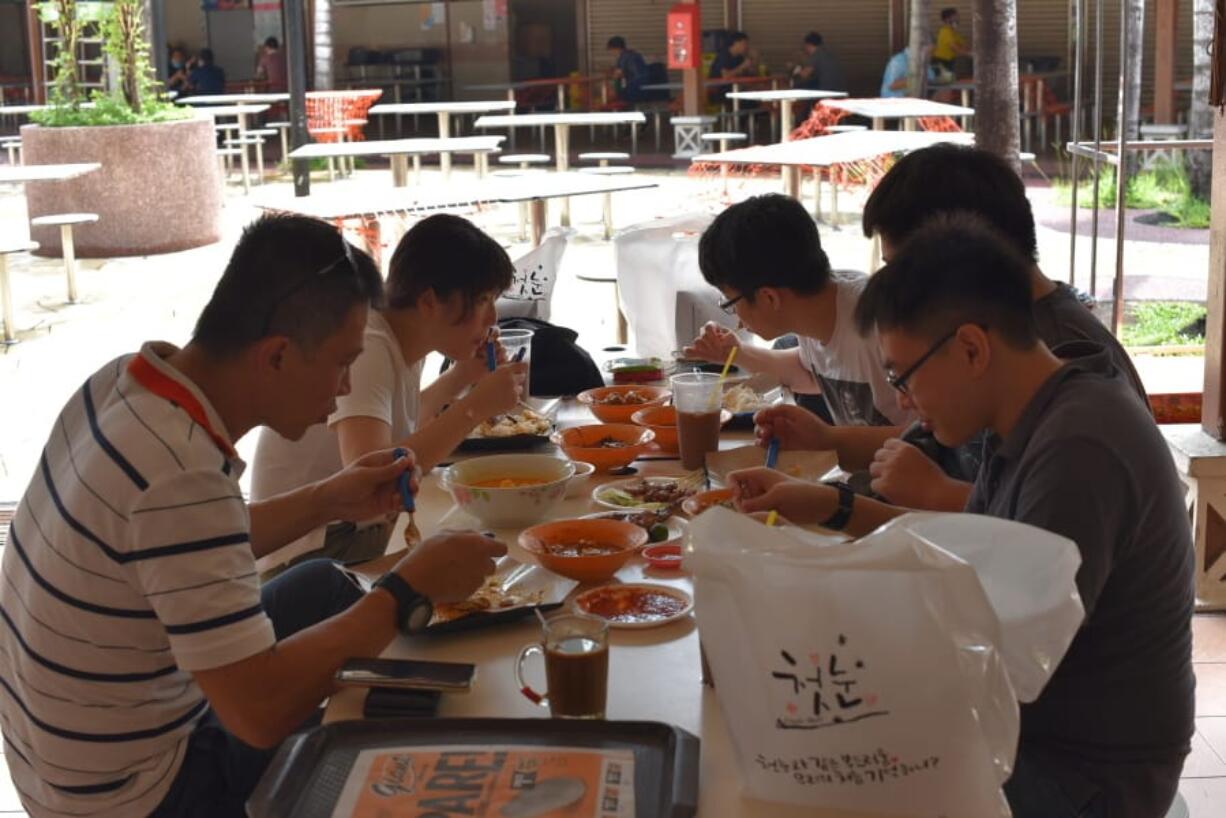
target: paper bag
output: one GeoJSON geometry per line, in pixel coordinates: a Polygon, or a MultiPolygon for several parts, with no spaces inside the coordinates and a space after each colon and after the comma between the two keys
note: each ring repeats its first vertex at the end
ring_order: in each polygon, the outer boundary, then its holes
{"type": "Polygon", "coordinates": [[[1000,787],[1010,774],[1019,730],[1018,705],[1006,660],[1014,660],[1027,691],[1036,695],[1069,643],[1081,617],[1070,617],[1069,600],[1077,601],[1071,575],[1028,570],[1044,559],[1076,567],[1076,548],[1071,542],[1033,528],[981,516],[909,515],[856,542],[831,545],[796,529],[775,529],[718,507],[694,520],[685,565],[694,572],[696,615],[721,706],[733,740],[746,794],[761,799],[873,813],[958,818],[1004,818],[1011,814],[1000,787]],[[1060,587],[1050,592],[1029,585],[1039,577],[1060,587]],[[1018,586],[1010,592],[1006,572],[1019,572],[1018,586]],[[1007,558],[993,551],[1022,544],[1007,558]],[[959,549],[975,564],[954,555],[959,549]],[[1003,623],[992,603],[1002,606],[1003,623]]]}

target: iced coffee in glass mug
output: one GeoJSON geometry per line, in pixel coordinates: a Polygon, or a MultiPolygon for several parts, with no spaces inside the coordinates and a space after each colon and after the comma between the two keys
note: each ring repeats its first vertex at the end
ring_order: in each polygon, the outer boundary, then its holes
{"type": "Polygon", "coordinates": [[[543,642],[522,648],[515,666],[516,683],[523,694],[539,706],[548,707],[555,718],[600,719],[605,718],[608,671],[608,623],[601,619],[575,614],[553,616],[543,625],[543,642]],[[545,663],[547,690],[543,694],[534,690],[524,679],[524,663],[534,653],[542,653],[545,663]]]}
{"type": "Polygon", "coordinates": [[[677,430],[681,463],[685,470],[694,470],[704,467],[706,453],[718,451],[722,402],[722,386],[719,374],[703,372],[689,372],[671,376],[670,383],[677,415],[677,430]]]}

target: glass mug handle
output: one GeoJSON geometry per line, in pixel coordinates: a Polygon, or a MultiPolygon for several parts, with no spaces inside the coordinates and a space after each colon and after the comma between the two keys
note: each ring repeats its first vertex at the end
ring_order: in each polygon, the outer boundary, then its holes
{"type": "Polygon", "coordinates": [[[544,647],[540,644],[531,644],[524,647],[519,654],[515,667],[515,679],[521,693],[536,705],[543,707],[549,707],[548,695],[539,693],[532,688],[526,681],[523,675],[524,662],[534,653],[538,653],[544,658],[544,647]]]}

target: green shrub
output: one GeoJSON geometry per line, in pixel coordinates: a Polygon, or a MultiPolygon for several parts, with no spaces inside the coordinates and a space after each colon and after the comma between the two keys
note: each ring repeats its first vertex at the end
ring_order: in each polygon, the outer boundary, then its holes
{"type": "Polygon", "coordinates": [[[195,112],[158,100],[147,102],[139,114],[133,111],[124,100],[100,92],[93,97],[94,107],[57,106],[30,113],[30,120],[45,127],[81,127],[136,124],[167,121],[191,118],[195,112]]]}
{"type": "MultiPolygon", "coordinates": [[[[1205,228],[1209,226],[1209,203],[1193,196],[1185,168],[1181,162],[1161,162],[1151,169],[1144,171],[1129,179],[1124,206],[1133,209],[1156,210],[1175,218],[1174,226],[1189,228],[1205,228]]],[[[1115,208],[1116,176],[1114,167],[1104,167],[1101,171],[1098,207],[1103,208],[1115,208]]],[[[1078,207],[1089,208],[1093,206],[1093,179],[1081,181],[1078,187],[1078,207]]],[[[1053,183],[1057,202],[1067,206],[1072,202],[1072,185],[1066,182],[1058,181],[1053,183]]]]}
{"type": "Polygon", "coordinates": [[[1194,345],[1205,343],[1203,334],[1193,329],[1193,325],[1207,314],[1205,305],[1188,302],[1143,302],[1133,305],[1129,311],[1128,322],[1122,327],[1120,340],[1127,347],[1151,346],[1194,345]]]}

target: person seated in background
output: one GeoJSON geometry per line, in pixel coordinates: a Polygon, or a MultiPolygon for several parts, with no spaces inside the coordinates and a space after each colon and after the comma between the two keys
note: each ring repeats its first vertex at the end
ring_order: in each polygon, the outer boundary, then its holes
{"type": "MultiPolygon", "coordinates": [[[[897,162],[874,189],[863,210],[862,226],[865,236],[879,238],[884,259],[891,259],[897,248],[933,214],[967,210],[981,217],[1010,241],[1014,249],[1029,260],[1029,277],[1037,335],[1051,350],[1071,341],[1090,340],[1104,349],[1140,401],[1147,406],[1146,391],[1125,349],[1069,286],[1049,280],[1039,268],[1035,222],[1024,184],[1008,163],[986,150],[943,143],[908,154],[897,162]]],[[[932,442],[923,429],[886,428],[848,431],[827,425],[809,413],[784,407],[762,414],[762,438],[780,435],[784,448],[837,449],[845,469],[871,471],[873,491],[895,504],[920,509],[958,511],[964,507],[980,465],[984,440],[976,437],[953,452],[932,442]],[[775,428],[778,417],[786,417],[786,424],[775,428]]]]}
{"type": "Polygon", "coordinates": [[[348,367],[361,351],[368,308],[383,296],[379,271],[370,258],[350,247],[330,224],[298,216],[265,216],[247,227],[185,347],[154,341],[103,366],[72,396],[53,425],[38,468],[17,508],[3,556],[0,702],[7,767],[29,814],[237,818],[279,745],[292,732],[318,723],[320,702],[336,691],[335,673],[349,657],[378,657],[410,615],[428,618],[432,603],[462,601],[482,583],[505,546],[474,531],[428,538],[365,593],[330,560],[303,564],[261,588],[254,561],[328,519],[362,519],[398,508],[397,479],[412,472],[414,459],[379,450],[320,482],[262,502],[245,503],[238,480],[244,468],[234,446],[251,428],[264,424],[293,439],[324,418],[348,387],[348,367]]]}
{"type": "Polygon", "coordinates": [[[225,74],[223,69],[214,63],[214,56],[211,49],[205,48],[199,51],[196,60],[196,66],[189,72],[188,83],[189,90],[196,94],[220,94],[225,92],[225,74]]]}
{"type": "Polygon", "coordinates": [[[166,83],[167,90],[181,93],[188,88],[188,62],[186,53],[182,48],[176,47],[170,50],[168,61],[168,77],[166,83]]]}
{"type": "MultiPolygon", "coordinates": [[[[699,266],[705,280],[720,291],[725,299],[720,305],[725,312],[736,317],[743,326],[768,341],[793,332],[798,336],[798,348],[775,350],[744,344],[730,329],[710,322],[684,351],[686,356],[723,364],[732,348],[737,347],[736,365],[746,370],[771,374],[793,390],[802,393],[822,392],[834,422],[851,426],[897,426],[913,419],[885,378],[876,347],[860,338],[853,323],[855,305],[868,280],[863,274],[832,270],[813,219],[798,201],[777,193],[754,197],[725,209],[706,230],[699,242],[699,266]]],[[[787,416],[777,422],[787,424],[787,416]]]]}
{"type": "MultiPolygon", "coordinates": [[[[709,80],[731,80],[741,77],[756,76],[758,72],[758,57],[751,51],[748,34],[740,31],[732,32],[725,48],[719,50],[709,69],[709,80]]],[[[710,89],[709,96],[712,102],[722,102],[731,86],[721,86],[710,89]]]]}
{"type": "MultiPolygon", "coordinates": [[[[419,468],[428,471],[450,453],[481,422],[514,409],[520,400],[528,363],[506,363],[489,373],[485,346],[497,319],[495,300],[511,283],[515,268],[502,246],[471,223],[453,214],[436,214],[417,223],[402,238],[392,257],[387,282],[387,306],[369,311],[362,352],[350,368],[350,385],[324,422],[299,439],[288,439],[270,428],[261,433],[254,461],[252,495],[256,500],[280,494],[334,473],[375,451],[397,446],[414,450],[419,468]],[[427,388],[420,388],[424,360],[431,351],[441,353],[457,362],[427,388]]],[[[346,562],[372,559],[385,553],[394,518],[376,517],[363,521],[327,520],[293,545],[289,566],[320,555],[346,562]]]]}
{"type": "MultiPolygon", "coordinates": [[[[970,214],[941,214],[915,231],[868,282],[856,310],[856,324],[867,337],[876,336],[894,388],[944,446],[959,447],[984,430],[990,435],[985,458],[964,511],[1027,523],[1073,540],[1082,560],[1075,580],[1087,618],[1037,701],[1022,705],[1019,748],[1013,774],[1004,788],[1015,817],[1161,818],[1171,804],[1193,732],[1194,684],[1191,662],[1194,554],[1183,490],[1165,440],[1131,384],[1104,348],[1087,341],[1065,345],[1056,356],[1039,338],[1033,306],[1033,262],[984,221],[970,214]]],[[[747,512],[774,510],[792,522],[833,525],[858,537],[906,511],[832,487],[794,480],[775,470],[755,469],[729,474],[740,509],[747,512]]]]}
{"type": "Polygon", "coordinates": [[[959,31],[959,14],[956,8],[946,7],[940,13],[941,23],[936,36],[936,43],[931,56],[931,61],[943,72],[947,72],[951,80],[955,75],[955,61],[960,57],[970,56],[972,51],[966,40],[959,31]]]}
{"type": "Polygon", "coordinates": [[[647,81],[648,67],[646,61],[639,52],[628,48],[624,36],[613,36],[608,41],[606,47],[614,62],[611,72],[614,79],[617,96],[625,102],[632,103],[640,101],[643,97],[642,85],[647,81]]]}
{"type": "Polygon", "coordinates": [[[259,52],[256,68],[256,78],[267,82],[270,91],[285,91],[287,87],[287,72],[286,57],[276,37],[270,36],[265,41],[259,52]]]}
{"type": "Polygon", "coordinates": [[[803,45],[806,62],[795,67],[792,74],[795,87],[814,90],[848,91],[844,72],[837,58],[825,47],[822,35],[817,32],[810,32],[804,36],[803,45]]]}
{"type": "MultiPolygon", "coordinates": [[[[878,94],[883,98],[908,96],[908,88],[910,77],[910,67],[909,48],[905,48],[888,59],[878,94]]],[[[936,71],[930,64],[927,69],[927,77],[930,82],[936,79],[936,71]]]]}

